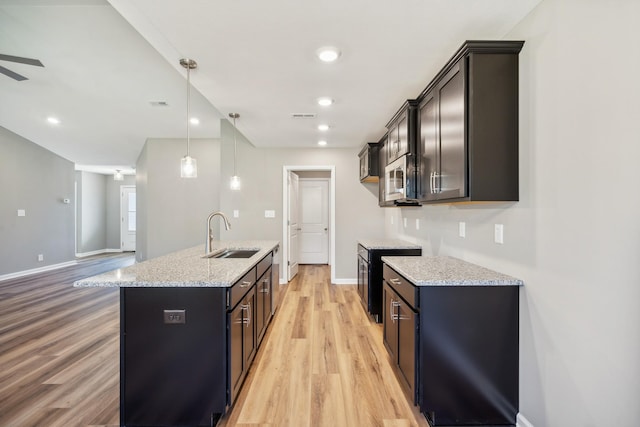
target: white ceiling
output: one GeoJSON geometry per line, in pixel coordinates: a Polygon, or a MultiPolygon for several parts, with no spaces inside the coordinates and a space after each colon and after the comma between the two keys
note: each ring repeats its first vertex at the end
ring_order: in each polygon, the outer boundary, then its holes
{"type": "Polygon", "coordinates": [[[40,59],[45,68],[0,61],[1,65],[30,78],[20,83],[0,74],[0,125],[80,165],[122,169],[134,165],[146,138],[186,138],[186,72],[178,63],[183,56],[197,60],[199,67],[191,73],[192,90],[191,111],[202,123],[191,127],[191,138],[217,138],[220,134],[219,119],[231,112],[239,112],[238,128],[256,147],[315,147],[318,139],[326,139],[331,147],[352,147],[381,138],[386,123],[406,99],[416,97],[465,39],[500,39],[541,0],[325,0],[313,2],[293,0],[92,0],[0,0],[0,53],[40,59]],[[314,51],[324,45],[339,46],[343,55],[333,65],[319,62],[314,51]],[[336,100],[332,107],[318,107],[316,98],[326,95],[336,100]],[[317,113],[317,119],[291,119],[291,113],[317,113]],[[332,127],[323,135],[315,127],[323,121],[332,127]],[[45,120],[53,114],[62,121],[53,127],[45,120]],[[150,101],[167,101],[168,107],[151,107],[150,101]]]}

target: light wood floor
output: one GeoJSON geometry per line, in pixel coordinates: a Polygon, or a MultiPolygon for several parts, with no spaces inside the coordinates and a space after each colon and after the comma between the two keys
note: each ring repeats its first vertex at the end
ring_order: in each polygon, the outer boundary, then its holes
{"type": "MultiPolygon", "coordinates": [[[[296,426],[368,427],[429,426],[414,406],[409,405],[392,371],[382,341],[381,327],[369,321],[360,305],[355,286],[330,286],[328,266],[303,266],[297,278],[290,283],[235,405],[219,425],[227,427],[296,426]]],[[[134,261],[131,255],[89,258],[76,266],[37,275],[0,282],[0,426],[20,427],[25,426],[117,426],[119,422],[119,294],[117,289],[105,288],[78,289],[72,287],[73,281],[123,266],[134,261]]]]}
{"type": "Polygon", "coordinates": [[[382,327],[369,320],[362,307],[355,286],[331,286],[328,266],[301,266],[298,276],[289,284],[283,300],[258,355],[237,402],[227,416],[219,424],[226,427],[308,426],[355,427],[383,426],[387,427],[428,426],[426,420],[413,405],[409,404],[392,371],[387,353],[382,342],[382,327]]]}

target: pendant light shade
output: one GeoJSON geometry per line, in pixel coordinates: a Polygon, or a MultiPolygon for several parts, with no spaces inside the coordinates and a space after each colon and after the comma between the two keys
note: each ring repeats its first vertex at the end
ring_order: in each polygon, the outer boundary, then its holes
{"type": "Polygon", "coordinates": [[[193,60],[184,58],[180,60],[180,65],[187,69],[187,115],[186,119],[187,127],[187,151],[185,156],[181,160],[181,178],[197,178],[197,163],[196,159],[190,156],[190,91],[191,87],[190,82],[190,73],[191,69],[195,69],[197,67],[197,63],[193,60]]]}
{"type": "Polygon", "coordinates": [[[236,120],[240,115],[237,113],[229,113],[229,117],[233,118],[234,132],[234,173],[230,181],[230,189],[236,191],[241,190],[241,183],[240,178],[237,174],[237,135],[236,120]]]}

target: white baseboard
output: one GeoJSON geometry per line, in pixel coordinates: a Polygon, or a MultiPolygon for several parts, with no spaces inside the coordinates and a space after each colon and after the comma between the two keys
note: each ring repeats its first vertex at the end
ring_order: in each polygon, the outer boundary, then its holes
{"type": "Polygon", "coordinates": [[[70,261],[62,263],[50,265],[42,267],[11,273],[3,275],[0,275],[0,281],[21,277],[48,271],[66,267],[71,266],[77,264],[77,261],[73,260],[75,261],[70,261]]]}
{"type": "Polygon", "coordinates": [[[100,249],[100,250],[78,253],[75,254],[76,257],[80,258],[108,253],[117,253],[124,252],[120,249],[100,249]]]}
{"type": "Polygon", "coordinates": [[[534,427],[532,423],[527,420],[521,413],[518,413],[516,419],[516,426],[519,427],[534,427]]]}
{"type": "Polygon", "coordinates": [[[357,279],[335,279],[333,282],[333,284],[338,285],[356,285],[357,283],[357,279]]]}

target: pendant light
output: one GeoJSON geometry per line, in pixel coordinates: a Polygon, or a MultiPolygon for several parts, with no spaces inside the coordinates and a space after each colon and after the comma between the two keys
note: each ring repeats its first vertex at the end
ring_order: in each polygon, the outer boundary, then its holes
{"type": "Polygon", "coordinates": [[[240,115],[237,113],[229,113],[229,117],[233,118],[234,132],[234,173],[230,181],[230,186],[231,190],[237,191],[241,189],[241,182],[239,177],[237,174],[237,135],[236,120],[240,115]]]}
{"type": "Polygon", "coordinates": [[[113,176],[114,181],[123,181],[124,179],[124,177],[121,171],[122,170],[116,170],[115,174],[114,172],[114,178],[113,176]]]}
{"type": "Polygon", "coordinates": [[[197,163],[196,159],[190,156],[190,87],[191,89],[190,80],[190,70],[197,68],[197,63],[193,60],[184,58],[180,60],[180,65],[187,69],[187,121],[186,119],[187,127],[187,151],[185,156],[181,160],[181,178],[197,178],[197,163]]]}

